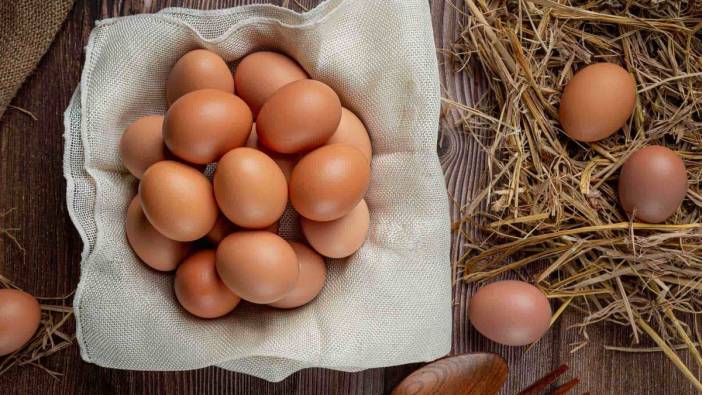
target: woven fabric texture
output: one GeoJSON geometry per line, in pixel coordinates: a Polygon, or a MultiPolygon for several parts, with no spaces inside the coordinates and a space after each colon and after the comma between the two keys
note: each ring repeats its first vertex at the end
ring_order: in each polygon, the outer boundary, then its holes
{"type": "Polygon", "coordinates": [[[0,1],[0,116],[1,116],[27,76],[32,72],[43,55],[47,50],[73,4],[74,0],[32,0],[12,1],[0,1]]]}
{"type": "MultiPolygon", "coordinates": [[[[90,37],[82,79],[65,114],[65,170],[68,210],[84,242],[80,281],[74,301],[79,345],[85,361],[112,368],[139,370],[187,370],[213,365],[275,381],[309,366],[351,371],[434,359],[449,352],[451,335],[450,222],[445,184],[436,151],[440,98],[437,65],[428,3],[424,0],[329,0],[303,15],[271,5],[254,5],[214,11],[197,11],[172,7],[156,14],[122,17],[98,22],[90,37]],[[127,206],[138,183],[123,167],[117,150],[121,135],[128,124],[141,116],[165,112],[165,83],[170,67],[187,51],[200,47],[211,49],[233,65],[250,51],[273,48],[294,57],[312,77],[328,84],[338,92],[343,104],[364,119],[374,146],[371,181],[366,198],[371,214],[369,237],[362,249],[348,259],[328,261],[329,275],[324,291],[310,304],[288,312],[245,303],[223,319],[199,320],[182,311],[172,293],[173,275],[154,272],[138,261],[126,241],[124,225],[127,206]]],[[[295,236],[294,221],[282,221],[284,235],[295,236]]]]}

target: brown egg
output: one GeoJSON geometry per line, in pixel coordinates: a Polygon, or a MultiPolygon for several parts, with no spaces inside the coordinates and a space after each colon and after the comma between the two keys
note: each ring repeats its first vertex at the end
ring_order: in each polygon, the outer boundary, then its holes
{"type": "Polygon", "coordinates": [[[171,152],[183,160],[197,164],[206,164],[217,161],[225,153],[234,148],[243,146],[246,142],[252,126],[252,115],[247,105],[237,96],[217,90],[208,89],[195,91],[184,95],[171,106],[166,114],[164,122],[163,133],[165,143],[171,152]]]}
{"type": "Polygon", "coordinates": [[[143,116],[128,126],[122,136],[120,146],[120,154],[122,158],[122,162],[129,172],[137,178],[141,178],[145,170],[151,165],[159,161],[167,159],[167,150],[164,144],[162,132],[163,118],[165,117],[158,115],[143,116]]]}
{"type": "Polygon", "coordinates": [[[681,158],[674,152],[663,146],[654,145],[644,147],[631,154],[622,167],[620,172],[618,192],[621,205],[627,213],[632,214],[639,220],[650,223],[660,223],[672,216],[681,204],[687,193],[687,171],[681,158]]]}
{"type": "Polygon", "coordinates": [[[339,124],[341,116],[341,106],[339,98],[333,90],[322,82],[307,79],[293,82],[281,88],[266,101],[257,118],[257,133],[260,143],[271,150],[281,153],[296,153],[306,151],[324,144],[335,132],[339,124]]]}
{"type": "Polygon", "coordinates": [[[202,250],[189,257],[179,266],[175,276],[174,285],[175,294],[182,307],[190,313],[200,318],[215,318],[223,316],[232,311],[240,303],[240,297],[233,293],[222,281],[216,271],[216,255],[214,250],[202,250]]]}
{"type": "Polygon", "coordinates": [[[276,163],[269,157],[260,151],[246,147],[241,147],[228,152],[218,163],[214,176],[214,188],[216,199],[222,212],[235,224],[242,227],[255,229],[264,228],[278,221],[286,207],[287,201],[287,183],[284,175],[276,163]]]}
{"type": "Polygon", "coordinates": [[[214,226],[206,235],[207,240],[216,245],[227,236],[237,230],[238,230],[238,227],[230,221],[224,215],[220,213],[214,226]]]}
{"type": "Polygon", "coordinates": [[[327,144],[333,144],[340,143],[350,145],[360,150],[370,162],[372,158],[372,151],[371,142],[367,130],[361,120],[353,113],[349,110],[342,107],[342,113],[339,125],[335,132],[327,142],[327,144]]]}
{"type": "Polygon", "coordinates": [[[203,174],[189,166],[175,161],[161,161],[149,167],[143,176],[139,188],[139,195],[141,199],[143,211],[151,224],[161,233],[172,240],[183,241],[192,241],[205,236],[215,224],[218,215],[218,211],[211,183],[203,174]]]}
{"type": "Polygon", "coordinates": [[[299,266],[295,252],[288,242],[277,235],[264,231],[245,231],[234,233],[225,238],[219,245],[217,249],[216,266],[219,274],[225,284],[235,293],[250,302],[260,304],[268,304],[281,299],[293,289],[297,281],[299,270],[299,266]]]}
{"type": "Polygon", "coordinates": [[[302,231],[310,245],[318,252],[323,255],[332,258],[344,258],[354,253],[362,246],[366,239],[369,226],[369,212],[366,202],[362,199],[352,211],[346,215],[333,221],[319,222],[310,220],[303,217],[300,221],[301,225],[302,231]]]}
{"type": "Polygon", "coordinates": [[[482,287],[471,297],[469,304],[469,319],[475,328],[486,337],[498,343],[509,346],[523,346],[534,342],[541,338],[549,328],[552,312],[547,298],[539,289],[528,283],[520,281],[509,280],[495,282],[482,287]]]}
{"type": "Polygon", "coordinates": [[[291,173],[299,158],[299,154],[281,154],[270,150],[258,143],[256,132],[255,122],[248,140],[246,146],[252,148],[260,150],[273,159],[276,164],[278,165],[285,176],[287,182],[289,182],[291,173]]]}
{"type": "Polygon", "coordinates": [[[327,270],[326,265],[322,257],[307,246],[303,244],[295,242],[291,242],[290,244],[295,252],[299,263],[299,275],[296,283],[293,289],[283,298],[269,305],[273,307],[287,309],[299,307],[310,302],[318,295],[325,284],[327,270]]]}
{"type": "Polygon", "coordinates": [[[588,66],[576,73],[566,86],[562,94],[559,111],[560,122],[565,132],[573,139],[584,142],[593,142],[607,138],[623,126],[633,111],[636,99],[636,91],[634,79],[627,71],[618,65],[607,63],[597,63],[588,66]]]}
{"type": "Polygon", "coordinates": [[[343,144],[334,144],[321,147],[304,156],[294,168],[291,177],[289,190],[291,203],[297,212],[304,217],[317,221],[329,221],[337,219],[349,213],[362,199],[368,187],[370,172],[369,164],[365,156],[356,148],[343,144]]]}
{"type": "Polygon", "coordinates": [[[216,89],[230,94],[234,94],[234,79],[228,66],[222,58],[213,52],[203,49],[197,49],[189,52],[179,59],[170,71],[166,86],[166,90],[167,100],[169,104],[173,103],[182,96],[190,92],[203,89],[216,89]]]}
{"type": "Polygon", "coordinates": [[[266,51],[252,53],[244,57],[236,68],[234,77],[237,93],[250,107],[255,117],[265,102],[275,91],[291,82],[308,78],[306,72],[292,59],[282,54],[266,51]]]}
{"type": "Polygon", "coordinates": [[[0,289],[0,357],[11,354],[23,347],[35,334],[39,326],[41,318],[41,308],[36,298],[25,292],[13,289],[0,289]]]}
{"type": "Polygon", "coordinates": [[[176,241],[169,239],[160,233],[152,226],[143,213],[139,196],[137,195],[132,200],[127,210],[126,229],[127,238],[130,245],[137,256],[147,265],[156,270],[163,271],[173,271],[178,265],[190,252],[191,244],[189,243],[176,241]]]}

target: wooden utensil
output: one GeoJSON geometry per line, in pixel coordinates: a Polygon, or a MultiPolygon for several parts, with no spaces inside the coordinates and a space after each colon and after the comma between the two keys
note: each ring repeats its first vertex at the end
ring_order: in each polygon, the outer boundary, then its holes
{"type": "Polygon", "coordinates": [[[417,370],[405,378],[393,391],[390,395],[489,395],[496,394],[506,381],[508,370],[507,364],[503,358],[495,354],[489,353],[469,353],[440,359],[417,370]]]}
{"type": "MultiPolygon", "coordinates": [[[[544,389],[557,381],[559,377],[565,373],[569,368],[567,365],[563,364],[521,392],[517,395],[537,395],[544,389]]],[[[548,393],[548,395],[562,395],[566,394],[578,384],[580,379],[575,378],[555,388],[548,393]]],[[[589,395],[589,392],[581,394],[584,395],[589,395]]]]}

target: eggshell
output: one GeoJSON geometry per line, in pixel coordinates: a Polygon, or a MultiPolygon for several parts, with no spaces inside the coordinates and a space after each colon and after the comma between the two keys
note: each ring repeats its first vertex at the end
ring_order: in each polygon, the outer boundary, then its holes
{"type": "Polygon", "coordinates": [[[336,131],[327,142],[327,144],[335,144],[340,143],[350,145],[360,150],[370,162],[372,158],[372,147],[368,132],[363,123],[355,114],[342,106],[342,112],[341,119],[336,131]]]}
{"type": "Polygon", "coordinates": [[[593,142],[607,138],[623,126],[633,111],[636,99],[636,91],[634,79],[627,71],[618,65],[607,63],[597,63],[588,66],[576,73],[566,86],[562,94],[559,111],[560,123],[567,134],[573,139],[584,142],[593,142]]]}
{"type": "Polygon", "coordinates": [[[482,287],[471,297],[469,304],[469,319],[475,328],[486,337],[498,343],[509,346],[523,346],[537,341],[548,330],[552,314],[551,308],[547,298],[538,288],[526,282],[510,280],[493,282],[482,287]]]}
{"type": "Polygon", "coordinates": [[[23,347],[26,343],[32,339],[39,326],[41,318],[41,308],[36,298],[25,292],[13,289],[0,289],[0,357],[11,354],[23,347]]]}
{"type": "Polygon", "coordinates": [[[634,214],[637,219],[650,223],[660,223],[672,216],[681,204],[687,193],[687,172],[683,161],[676,153],[665,147],[656,145],[644,147],[631,154],[622,167],[620,172],[618,192],[621,205],[627,213],[634,214]]]}
{"type": "Polygon", "coordinates": [[[308,78],[307,74],[298,63],[286,56],[275,52],[262,51],[252,53],[244,57],[236,68],[234,76],[237,93],[249,106],[255,117],[267,99],[272,96],[275,91],[291,82],[308,78]]]}
{"type": "Polygon", "coordinates": [[[326,281],[327,268],[323,258],[309,247],[303,244],[295,242],[291,242],[290,244],[296,254],[299,265],[299,275],[296,283],[293,289],[281,299],[276,302],[269,304],[273,307],[287,309],[299,307],[312,301],[320,292],[324,286],[326,281]]]}
{"type": "Polygon", "coordinates": [[[130,173],[137,178],[141,178],[145,170],[151,165],[159,161],[166,159],[167,154],[167,150],[163,140],[162,129],[163,121],[164,117],[159,115],[152,115],[142,117],[130,124],[123,134],[120,143],[120,154],[124,165],[130,173]]]}
{"type": "Polygon", "coordinates": [[[218,55],[210,51],[203,49],[196,49],[187,53],[176,62],[169,74],[166,86],[166,90],[167,100],[169,104],[173,103],[182,96],[190,92],[203,89],[214,89],[233,94],[234,92],[234,79],[228,66],[224,60],[218,55]]]}
{"type": "Polygon", "coordinates": [[[233,293],[222,281],[216,271],[216,255],[214,250],[202,250],[190,256],[179,266],[175,276],[174,285],[175,294],[182,307],[190,313],[200,318],[215,318],[223,316],[232,311],[240,303],[240,297],[233,293]]]}
{"type": "Polygon", "coordinates": [[[297,212],[304,217],[316,221],[329,221],[337,219],[349,213],[362,199],[368,187],[370,172],[369,162],[363,154],[356,148],[343,144],[334,144],[321,147],[309,153],[300,160],[293,170],[289,185],[291,203],[297,212]]]}
{"type": "Polygon", "coordinates": [[[191,92],[181,97],[169,108],[164,120],[163,133],[165,144],[171,152],[183,160],[197,164],[206,164],[217,161],[225,153],[234,148],[243,146],[246,142],[252,126],[252,115],[247,105],[239,97],[217,90],[208,89],[191,92]]]}
{"type": "Polygon", "coordinates": [[[340,218],[332,221],[320,222],[307,219],[303,217],[300,221],[302,231],[310,245],[318,252],[323,255],[332,258],[344,258],[354,253],[362,246],[366,239],[369,227],[369,212],[365,200],[361,200],[351,212],[340,218]]]}
{"type": "Polygon", "coordinates": [[[178,241],[192,241],[205,236],[215,224],[218,214],[218,210],[211,183],[202,173],[184,164],[173,161],[161,161],[149,167],[143,176],[139,188],[139,193],[144,213],[154,228],[168,238],[178,241]]]}
{"type": "Polygon", "coordinates": [[[227,218],[237,225],[248,228],[264,228],[278,221],[286,207],[287,201],[287,184],[284,174],[275,162],[269,157],[260,151],[246,147],[241,147],[228,152],[218,163],[214,176],[214,188],[216,199],[220,208],[227,218]]]}
{"type": "Polygon", "coordinates": [[[306,151],[324,144],[335,132],[341,119],[341,104],[338,96],[330,87],[319,81],[306,79],[293,82],[279,89],[264,104],[256,120],[257,133],[260,143],[271,150],[281,153],[296,153],[306,151]]]}
{"type": "Polygon", "coordinates": [[[216,245],[227,236],[240,228],[227,219],[224,215],[220,213],[214,226],[206,235],[207,240],[216,245]]]}
{"type": "Polygon", "coordinates": [[[136,255],[147,265],[156,270],[163,271],[173,271],[178,265],[188,254],[191,247],[190,243],[176,241],[169,239],[157,231],[147,219],[142,210],[141,202],[138,195],[132,199],[127,211],[126,226],[126,235],[129,243],[136,255]]]}
{"type": "Polygon", "coordinates": [[[257,137],[255,124],[254,122],[251,133],[248,139],[246,146],[252,148],[260,150],[273,159],[276,164],[278,165],[285,176],[287,182],[289,182],[291,173],[299,158],[299,154],[281,154],[270,150],[258,143],[258,139],[257,137]]]}
{"type": "Polygon", "coordinates": [[[297,281],[299,271],[299,267],[296,254],[290,244],[276,234],[264,231],[244,231],[234,233],[226,237],[218,246],[216,255],[216,265],[218,273],[223,281],[231,290],[242,298],[252,303],[265,304],[272,303],[281,299],[293,289],[297,281]]]}

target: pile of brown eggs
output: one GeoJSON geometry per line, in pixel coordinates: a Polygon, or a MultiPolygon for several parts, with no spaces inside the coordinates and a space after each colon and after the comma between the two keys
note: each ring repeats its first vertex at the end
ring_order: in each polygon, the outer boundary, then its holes
{"type": "Polygon", "coordinates": [[[220,317],[232,311],[241,300],[283,308],[299,307],[315,299],[325,284],[327,268],[323,257],[340,258],[352,255],[364,244],[369,227],[369,210],[363,198],[369,185],[371,144],[366,128],[359,118],[341,105],[338,95],[326,84],[311,79],[298,63],[282,54],[262,51],[249,54],[237,65],[234,75],[222,57],[208,50],[198,49],[187,53],[175,63],[168,77],[166,95],[169,106],[165,116],[154,115],[140,118],[130,125],[123,134],[120,149],[124,165],[140,182],[137,194],[128,207],[126,223],[127,238],[134,252],[145,264],[158,271],[176,271],[174,283],[175,295],[185,310],[201,318],[220,317]],[[285,240],[278,233],[278,223],[289,203],[300,216],[301,229],[309,245],[285,240]],[[217,163],[212,180],[203,174],[206,166],[217,163]]]}

